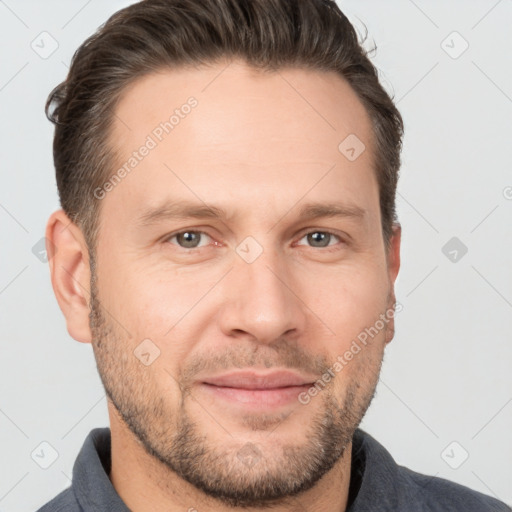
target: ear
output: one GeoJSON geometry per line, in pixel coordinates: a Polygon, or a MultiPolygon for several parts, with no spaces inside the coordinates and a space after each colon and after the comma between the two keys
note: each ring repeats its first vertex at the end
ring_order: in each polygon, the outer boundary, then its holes
{"type": "MultiPolygon", "coordinates": [[[[400,256],[401,234],[401,225],[397,222],[393,224],[393,226],[389,246],[386,256],[388,277],[390,285],[390,288],[387,309],[389,310],[393,309],[396,301],[394,286],[400,267],[400,256]]],[[[393,339],[395,330],[394,321],[394,314],[388,321],[386,329],[386,335],[385,342],[388,343],[393,339]]]]}
{"type": "Polygon", "coordinates": [[[89,255],[87,245],[80,229],[77,225],[71,222],[62,209],[54,212],[48,220],[46,230],[46,247],[50,269],[52,286],[60,308],[66,319],[68,333],[78,342],[91,343],[91,334],[89,324],[90,278],[89,255]]]}

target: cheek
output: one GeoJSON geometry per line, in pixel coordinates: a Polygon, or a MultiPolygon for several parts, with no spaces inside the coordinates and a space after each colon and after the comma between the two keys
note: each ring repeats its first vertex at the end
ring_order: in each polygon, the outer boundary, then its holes
{"type": "Polygon", "coordinates": [[[343,354],[341,366],[341,370],[334,372],[333,387],[332,391],[335,396],[345,397],[349,389],[353,389],[358,401],[365,401],[369,400],[377,385],[379,377],[382,360],[382,344],[375,344],[372,346],[363,347],[361,351],[352,355],[350,360],[346,360],[346,353],[343,354]]]}
{"type": "Polygon", "coordinates": [[[119,257],[117,261],[112,258],[101,267],[101,286],[103,298],[102,302],[114,318],[125,325],[128,330],[134,334],[147,336],[152,335],[161,337],[178,322],[197,299],[197,283],[189,278],[180,277],[176,272],[150,269],[135,260],[123,261],[119,257]]]}
{"type": "Polygon", "coordinates": [[[318,275],[308,281],[306,295],[311,298],[311,308],[319,317],[335,334],[337,355],[345,350],[348,344],[367,328],[374,325],[381,314],[385,312],[387,305],[387,299],[389,290],[387,276],[380,265],[352,265],[338,269],[334,272],[326,269],[324,276],[318,275]],[[322,287],[317,283],[323,283],[322,287]]]}
{"type": "Polygon", "coordinates": [[[206,329],[205,322],[209,316],[204,308],[209,308],[209,301],[205,295],[215,282],[208,279],[199,279],[197,275],[182,275],[170,270],[149,273],[147,269],[137,269],[135,264],[130,272],[119,273],[111,290],[112,310],[116,312],[120,321],[134,338],[131,343],[135,346],[148,338],[159,348],[161,355],[156,361],[158,366],[164,364],[173,374],[193,348],[193,344],[200,338],[201,330],[206,329]]]}

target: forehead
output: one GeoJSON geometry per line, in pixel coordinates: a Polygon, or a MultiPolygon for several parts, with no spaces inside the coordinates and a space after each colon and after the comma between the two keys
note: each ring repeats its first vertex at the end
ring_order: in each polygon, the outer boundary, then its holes
{"type": "Polygon", "coordinates": [[[341,193],[352,203],[370,203],[377,198],[372,153],[372,130],[368,114],[349,84],[335,73],[293,68],[287,68],[272,72],[260,72],[239,61],[228,61],[205,67],[164,70],[138,79],[125,90],[116,108],[113,127],[109,138],[117,156],[117,169],[124,165],[126,178],[109,194],[107,202],[112,209],[131,206],[135,214],[160,201],[165,196],[208,201],[215,199],[225,203],[239,201],[238,206],[260,204],[272,209],[293,205],[306,193],[311,200],[316,195],[335,201],[341,193]],[[339,149],[345,139],[367,147],[355,161],[349,160],[339,149]]]}
{"type": "MultiPolygon", "coordinates": [[[[190,97],[196,98],[198,104],[186,124],[191,129],[187,134],[187,139],[194,142],[192,134],[198,139],[202,146],[206,144],[224,145],[232,152],[237,141],[242,141],[248,129],[256,135],[265,134],[269,136],[283,134],[284,128],[288,134],[294,133],[302,138],[312,135],[319,139],[330,134],[327,143],[349,133],[354,133],[366,138],[371,130],[368,114],[348,82],[336,73],[298,68],[284,68],[274,72],[257,70],[242,62],[235,60],[198,67],[184,67],[171,70],[163,69],[159,72],[141,77],[124,89],[116,109],[114,124],[115,135],[122,136],[125,141],[136,143],[154,127],[170,118],[175,109],[180,110],[190,97]],[[240,133],[241,124],[247,129],[240,133]],[[231,140],[225,140],[228,133],[231,140]]],[[[172,133],[177,139],[184,128],[172,133]]]]}

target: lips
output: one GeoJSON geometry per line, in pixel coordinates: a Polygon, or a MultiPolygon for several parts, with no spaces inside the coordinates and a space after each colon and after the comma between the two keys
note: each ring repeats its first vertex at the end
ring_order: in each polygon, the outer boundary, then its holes
{"type": "Polygon", "coordinates": [[[299,394],[307,390],[317,379],[316,377],[285,369],[274,369],[266,372],[247,369],[243,370],[236,370],[220,375],[204,377],[198,380],[198,391],[211,399],[210,405],[221,407],[228,414],[241,410],[252,413],[270,413],[284,407],[296,406],[299,394]]]}
{"type": "Polygon", "coordinates": [[[293,371],[281,370],[264,373],[252,371],[242,370],[203,379],[202,383],[219,387],[224,387],[249,390],[267,390],[299,386],[307,386],[312,384],[316,378],[306,375],[302,375],[293,371]]]}

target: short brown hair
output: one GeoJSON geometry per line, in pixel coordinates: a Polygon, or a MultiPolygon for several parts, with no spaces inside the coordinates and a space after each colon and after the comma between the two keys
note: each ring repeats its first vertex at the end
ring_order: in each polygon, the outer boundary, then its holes
{"type": "Polygon", "coordinates": [[[117,102],[126,86],[136,79],[152,72],[189,65],[210,64],[224,58],[241,58],[256,68],[270,71],[285,67],[293,67],[336,72],[349,83],[366,109],[372,122],[374,139],[372,146],[375,170],[378,182],[383,236],[388,246],[396,218],[395,197],[399,171],[403,131],[403,121],[392,100],[379,82],[377,71],[369,59],[352,25],[333,0],[145,0],[118,11],[78,48],[73,57],[67,78],[50,92],[45,109],[47,117],[55,124],[53,151],[57,183],[61,206],[71,220],[81,228],[90,252],[94,253],[100,214],[100,202],[93,192],[114,170],[114,156],[107,142],[117,102]]]}

